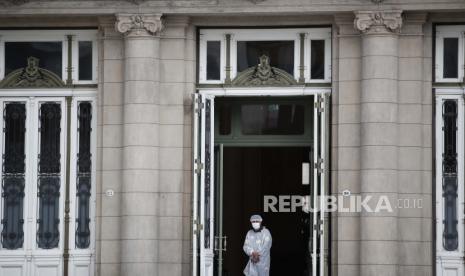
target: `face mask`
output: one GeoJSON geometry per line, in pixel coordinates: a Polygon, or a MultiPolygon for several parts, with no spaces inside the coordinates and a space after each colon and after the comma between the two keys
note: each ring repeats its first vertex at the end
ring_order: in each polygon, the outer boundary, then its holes
{"type": "Polygon", "coordinates": [[[254,230],[258,230],[260,227],[260,223],[258,222],[254,222],[253,221],[252,226],[254,230]]]}

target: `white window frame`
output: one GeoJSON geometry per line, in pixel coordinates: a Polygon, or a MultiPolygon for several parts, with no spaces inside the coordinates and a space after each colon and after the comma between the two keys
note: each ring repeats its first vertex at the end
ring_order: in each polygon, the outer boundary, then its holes
{"type": "Polygon", "coordinates": [[[436,44],[435,59],[435,82],[441,82],[448,83],[463,82],[464,76],[464,41],[465,25],[442,25],[440,26],[436,26],[436,39],[435,46],[436,44]],[[458,38],[458,78],[443,78],[444,66],[443,62],[444,44],[444,38],[458,38]]]}
{"type": "Polygon", "coordinates": [[[226,76],[226,34],[231,34],[230,49],[230,76],[233,80],[237,75],[237,41],[294,41],[294,77],[297,81],[300,77],[300,34],[305,33],[304,48],[304,74],[305,82],[310,83],[327,83],[331,82],[331,27],[319,27],[317,28],[281,28],[259,29],[201,29],[199,33],[199,84],[223,84],[226,76]],[[325,40],[325,79],[310,79],[310,40],[325,40]],[[220,80],[206,80],[206,56],[206,41],[221,41],[220,80]]]}
{"type": "Polygon", "coordinates": [[[97,83],[98,50],[97,35],[99,30],[93,29],[91,30],[0,30],[0,79],[5,78],[5,42],[62,42],[62,70],[61,79],[66,82],[67,77],[68,55],[68,42],[67,35],[72,35],[72,74],[73,84],[93,84],[97,83]],[[92,60],[93,64],[92,73],[92,80],[82,81],[78,80],[78,62],[79,58],[78,53],[78,41],[92,41],[92,60]]]}
{"type": "Polygon", "coordinates": [[[306,42],[305,50],[306,50],[305,54],[306,60],[305,67],[309,69],[305,71],[305,78],[306,82],[311,83],[327,83],[331,82],[332,78],[332,72],[331,55],[332,51],[331,38],[332,33],[330,28],[317,33],[312,34],[312,36],[307,35],[306,42]],[[311,40],[325,40],[325,56],[324,60],[325,64],[324,73],[324,79],[311,79],[311,40]]]}
{"type": "Polygon", "coordinates": [[[200,33],[199,46],[199,82],[207,84],[219,84],[224,82],[226,75],[225,71],[226,61],[226,39],[225,37],[226,33],[220,32],[211,32],[214,30],[209,30],[205,33],[203,29],[200,33]],[[220,41],[220,80],[207,80],[207,41],[220,41]]]}
{"type": "Polygon", "coordinates": [[[98,73],[98,51],[97,34],[97,30],[93,30],[92,32],[87,31],[76,34],[73,38],[73,48],[72,46],[73,51],[72,55],[73,61],[72,60],[73,68],[72,76],[73,80],[73,83],[78,84],[93,84],[97,83],[98,73]],[[79,80],[79,41],[90,41],[92,44],[92,80],[79,80]]]}
{"type": "MultiPolygon", "coordinates": [[[[14,268],[22,271],[21,275],[33,275],[40,274],[41,269],[53,268],[58,271],[59,276],[63,273],[63,258],[65,235],[65,225],[64,212],[66,180],[66,162],[67,124],[68,120],[66,96],[72,96],[70,126],[71,141],[70,156],[70,181],[69,185],[70,203],[69,239],[68,241],[70,258],[68,267],[70,276],[94,275],[95,264],[96,230],[96,205],[97,191],[96,187],[97,139],[97,90],[93,89],[75,88],[77,89],[23,89],[19,90],[13,89],[0,89],[0,104],[13,101],[26,102],[26,126],[25,149],[26,153],[25,168],[25,183],[37,183],[38,176],[37,167],[37,154],[39,150],[38,117],[38,110],[40,102],[60,102],[62,111],[60,144],[61,152],[61,180],[59,210],[60,223],[59,227],[60,237],[58,247],[51,249],[40,249],[36,241],[38,208],[37,185],[25,186],[25,196],[23,200],[24,234],[23,247],[15,250],[4,249],[0,244],[0,276],[10,276],[3,273],[4,268],[14,268]],[[76,188],[77,152],[78,146],[77,141],[78,131],[77,112],[78,102],[88,101],[92,104],[91,160],[92,164],[91,171],[90,226],[90,243],[88,249],[80,249],[75,247],[75,236],[77,212],[76,188]],[[30,261],[26,261],[25,255],[30,255],[30,261]],[[33,130],[36,134],[29,133],[33,130]]],[[[0,214],[3,219],[3,201],[0,197],[0,214]]],[[[0,147],[3,153],[3,135],[0,135],[0,147]]],[[[0,129],[3,129],[3,117],[0,121],[0,129]]],[[[2,166],[0,166],[0,176],[2,173],[2,166]]],[[[3,227],[0,223],[0,232],[3,227]]]]}

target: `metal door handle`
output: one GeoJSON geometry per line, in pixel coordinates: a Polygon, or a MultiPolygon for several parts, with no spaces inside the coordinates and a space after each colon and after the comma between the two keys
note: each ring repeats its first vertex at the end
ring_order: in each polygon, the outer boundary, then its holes
{"type": "Polygon", "coordinates": [[[220,237],[216,236],[214,238],[214,251],[219,251],[218,245],[220,243],[218,242],[220,237]]]}
{"type": "Polygon", "coordinates": [[[223,237],[224,241],[223,246],[223,251],[225,251],[226,253],[227,249],[227,236],[225,236],[223,237]]]}
{"type": "Polygon", "coordinates": [[[221,251],[227,251],[227,238],[226,236],[218,237],[220,236],[215,236],[214,239],[214,251],[220,251],[219,245],[221,242],[222,246],[221,251]]]}

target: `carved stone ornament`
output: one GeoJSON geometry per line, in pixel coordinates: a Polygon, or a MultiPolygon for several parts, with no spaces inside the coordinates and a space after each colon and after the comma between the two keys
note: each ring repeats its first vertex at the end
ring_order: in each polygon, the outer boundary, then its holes
{"type": "Polygon", "coordinates": [[[259,64],[254,67],[249,68],[238,74],[236,78],[232,81],[231,85],[236,86],[279,86],[294,85],[298,84],[294,77],[285,71],[281,69],[271,66],[270,63],[269,57],[263,54],[259,59],[259,64]]]}
{"type": "Polygon", "coordinates": [[[64,87],[65,85],[61,78],[54,73],[48,70],[39,67],[39,59],[34,57],[28,57],[27,62],[27,67],[18,69],[12,72],[5,77],[0,83],[0,88],[45,88],[64,87]]]}
{"type": "Polygon", "coordinates": [[[378,4],[384,2],[384,0],[371,0],[373,3],[378,4]]]}
{"type": "Polygon", "coordinates": [[[161,18],[162,14],[118,14],[116,24],[115,26],[117,31],[125,34],[128,33],[139,35],[148,33],[154,35],[159,33],[163,30],[164,26],[163,22],[161,18]]]}
{"type": "Polygon", "coordinates": [[[364,33],[372,32],[373,33],[380,33],[391,32],[389,33],[399,32],[402,26],[402,20],[401,11],[360,11],[355,13],[354,25],[356,29],[364,33]]]}

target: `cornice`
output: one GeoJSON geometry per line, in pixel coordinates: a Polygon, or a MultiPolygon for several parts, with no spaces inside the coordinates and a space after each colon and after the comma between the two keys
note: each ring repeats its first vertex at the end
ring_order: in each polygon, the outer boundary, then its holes
{"type": "Polygon", "coordinates": [[[402,26],[402,11],[396,10],[390,11],[356,11],[355,16],[354,25],[355,29],[363,33],[374,33],[378,34],[387,33],[399,33],[402,26]]]}
{"type": "Polygon", "coordinates": [[[116,17],[115,29],[119,32],[131,36],[157,35],[164,29],[164,24],[161,18],[163,14],[117,14],[116,17]]]}

